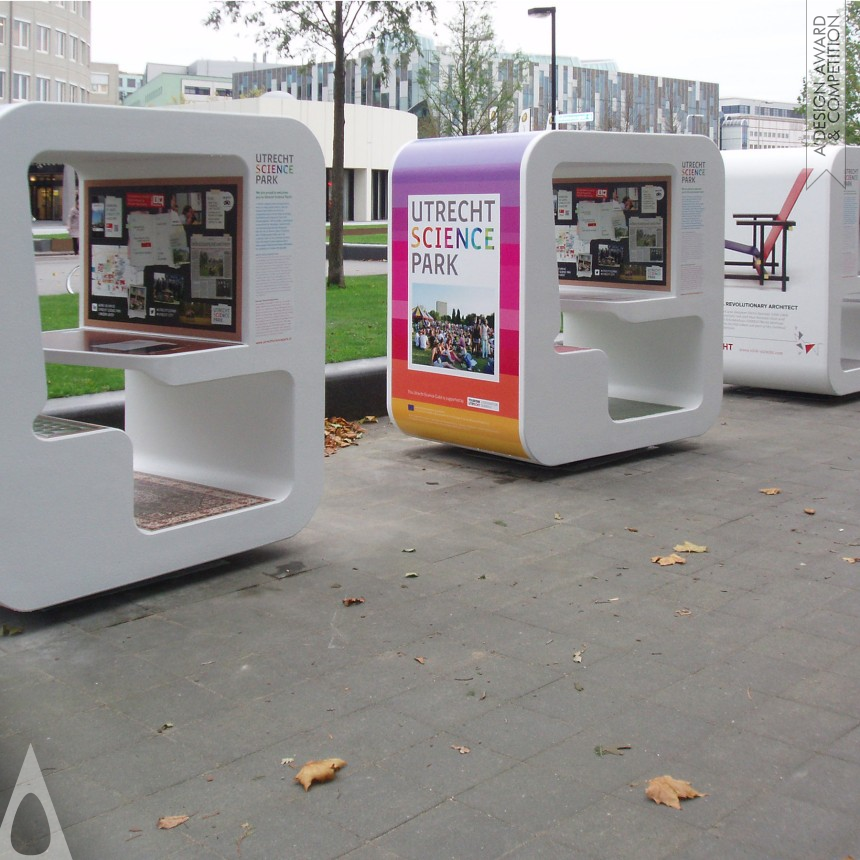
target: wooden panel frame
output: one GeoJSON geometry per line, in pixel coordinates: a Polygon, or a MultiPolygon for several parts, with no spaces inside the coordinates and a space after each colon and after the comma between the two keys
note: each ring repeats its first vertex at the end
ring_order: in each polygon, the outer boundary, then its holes
{"type": "MultiPolygon", "coordinates": [[[[82,260],[84,275],[84,284],[82,320],[86,328],[109,329],[124,333],[160,335],[175,338],[197,338],[233,342],[243,342],[243,280],[244,180],[242,176],[182,177],[170,177],[147,179],[108,179],[86,180],[82,186],[82,260]],[[92,291],[93,278],[92,259],[93,241],[91,195],[97,189],[114,189],[124,192],[146,189],[163,189],[171,196],[184,193],[205,193],[207,187],[211,190],[219,190],[219,186],[234,192],[236,212],[235,217],[235,231],[230,231],[233,242],[233,274],[232,322],[228,329],[202,324],[154,324],[127,319],[116,321],[99,318],[92,310],[94,298],[92,291]]],[[[127,226],[123,224],[122,229],[128,247],[127,226]]],[[[126,206],[123,213],[124,220],[129,211],[126,206]]]]}

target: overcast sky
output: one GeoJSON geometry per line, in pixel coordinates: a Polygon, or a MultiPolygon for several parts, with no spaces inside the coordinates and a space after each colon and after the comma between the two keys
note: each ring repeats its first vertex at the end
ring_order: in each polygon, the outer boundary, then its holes
{"type": "MultiPolygon", "coordinates": [[[[834,12],[841,0],[599,0],[567,0],[556,5],[556,48],[558,57],[574,56],[583,59],[613,58],[620,70],[720,83],[720,97],[738,96],[794,102],[800,90],[806,66],[807,16],[834,12]]],[[[92,59],[101,62],[118,63],[122,71],[142,73],[147,62],[187,65],[198,59],[252,60],[254,52],[261,62],[264,49],[255,43],[254,34],[228,23],[220,32],[202,24],[213,4],[204,0],[92,0],[92,59]]],[[[550,54],[551,21],[526,15],[533,2],[508,1],[495,4],[494,21],[496,36],[506,50],[550,54]]],[[[435,36],[444,42],[448,31],[442,26],[451,15],[451,3],[437,1],[438,19],[435,36]]],[[[415,26],[421,34],[434,35],[431,23],[415,26]]],[[[269,50],[268,62],[279,61],[269,50]]]]}

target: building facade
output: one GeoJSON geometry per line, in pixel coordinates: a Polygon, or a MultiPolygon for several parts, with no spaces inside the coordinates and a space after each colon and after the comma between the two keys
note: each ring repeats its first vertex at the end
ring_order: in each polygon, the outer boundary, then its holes
{"type": "MultiPolygon", "coordinates": [[[[594,112],[594,120],[581,127],[599,130],[705,134],[716,142],[719,138],[720,117],[718,84],[714,83],[620,72],[613,60],[584,61],[574,57],[559,56],[556,61],[558,114],[594,112]]],[[[436,48],[432,40],[425,37],[420,40],[420,50],[407,57],[390,57],[391,72],[386,80],[378,71],[381,63],[369,50],[347,64],[346,101],[351,104],[390,108],[422,115],[427,113],[426,96],[419,83],[419,69],[428,68],[431,79],[437,80],[454,61],[444,47],[436,48]]],[[[274,66],[244,71],[233,76],[234,97],[239,98],[270,91],[287,92],[298,100],[329,101],[333,99],[333,62],[274,66]]],[[[517,97],[517,117],[528,111],[533,129],[546,128],[549,116],[551,85],[549,56],[533,55],[528,58],[517,97]]],[[[495,64],[494,73],[500,82],[512,73],[514,54],[501,54],[495,64]]],[[[515,131],[513,125],[500,131],[515,131]]]]}
{"type": "Polygon", "coordinates": [[[787,102],[776,102],[744,98],[731,97],[720,99],[721,123],[720,147],[727,150],[780,148],[804,146],[806,130],[805,116],[797,112],[797,105],[787,102]]]}
{"type": "MultiPolygon", "coordinates": [[[[0,2],[0,101],[4,104],[26,101],[89,103],[90,99],[90,3],[71,0],[64,2],[26,2],[15,0],[15,2],[0,2]]],[[[28,177],[32,214],[38,220],[62,220],[64,211],[70,207],[62,188],[69,178],[62,164],[31,164],[28,177]]]]}

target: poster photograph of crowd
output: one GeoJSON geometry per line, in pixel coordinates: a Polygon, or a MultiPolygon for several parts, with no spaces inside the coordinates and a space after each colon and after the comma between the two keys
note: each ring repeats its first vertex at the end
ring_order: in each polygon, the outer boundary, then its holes
{"type": "Polygon", "coordinates": [[[436,284],[413,284],[410,297],[411,319],[410,368],[460,376],[474,376],[480,373],[485,379],[498,380],[497,359],[498,344],[496,326],[498,306],[498,291],[484,287],[449,287],[436,284]]]}

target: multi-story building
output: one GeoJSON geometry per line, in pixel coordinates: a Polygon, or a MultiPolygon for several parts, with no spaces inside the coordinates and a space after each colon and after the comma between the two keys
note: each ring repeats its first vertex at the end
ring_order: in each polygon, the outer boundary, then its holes
{"type": "Polygon", "coordinates": [[[122,101],[128,107],[154,107],[190,103],[198,101],[231,100],[234,96],[233,77],[244,70],[257,66],[257,62],[221,61],[200,59],[187,66],[148,63],[142,80],[122,101]]]}
{"type": "MultiPolygon", "coordinates": [[[[719,84],[713,83],[621,72],[613,60],[588,61],[562,56],[556,60],[558,113],[594,113],[594,119],[583,127],[600,130],[705,134],[716,142],[719,136],[719,84]]],[[[427,112],[426,96],[419,83],[421,68],[428,68],[431,79],[437,79],[454,60],[445,48],[436,49],[431,39],[421,38],[420,51],[407,58],[392,58],[390,74],[386,81],[376,70],[380,65],[370,50],[347,62],[346,99],[348,103],[394,108],[422,115],[427,112]]],[[[301,100],[331,101],[333,97],[333,62],[300,65],[272,66],[235,73],[233,79],[234,98],[238,98],[259,92],[284,91],[301,100]]],[[[532,128],[545,128],[548,120],[551,85],[549,56],[531,55],[521,77],[516,116],[528,110],[532,128]]],[[[502,54],[493,71],[500,80],[512,73],[514,55],[502,54]]]]}
{"type": "MultiPolygon", "coordinates": [[[[45,101],[87,103],[90,99],[90,2],[75,0],[63,2],[29,2],[14,0],[14,2],[0,2],[0,102],[7,104],[22,101],[45,101]]],[[[62,164],[33,164],[29,172],[31,210],[36,218],[46,220],[61,220],[64,209],[63,184],[68,177],[62,164]]]]}
{"type": "Polygon", "coordinates": [[[805,117],[797,111],[797,104],[733,97],[720,99],[721,123],[720,147],[727,150],[795,147],[804,145],[806,128],[805,117]]]}

